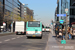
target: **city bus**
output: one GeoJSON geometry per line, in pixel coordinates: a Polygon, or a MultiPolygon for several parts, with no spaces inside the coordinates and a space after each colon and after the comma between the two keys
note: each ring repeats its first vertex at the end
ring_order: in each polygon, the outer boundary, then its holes
{"type": "Polygon", "coordinates": [[[26,34],[27,38],[32,37],[38,37],[42,38],[42,23],[39,21],[28,21],[26,24],[26,34]]]}

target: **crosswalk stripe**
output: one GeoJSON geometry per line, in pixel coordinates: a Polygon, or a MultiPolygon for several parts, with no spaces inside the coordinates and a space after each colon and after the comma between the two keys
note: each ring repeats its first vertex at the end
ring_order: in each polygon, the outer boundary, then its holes
{"type": "Polygon", "coordinates": [[[12,40],[16,39],[17,38],[12,38],[12,40]]]}
{"type": "Polygon", "coordinates": [[[8,40],[4,40],[6,41],[10,41],[10,39],[6,39],[8,40]]]}
{"type": "Polygon", "coordinates": [[[2,43],[1,41],[0,43],[2,43]]]}
{"type": "Polygon", "coordinates": [[[16,37],[19,38],[21,37],[16,37]]]}

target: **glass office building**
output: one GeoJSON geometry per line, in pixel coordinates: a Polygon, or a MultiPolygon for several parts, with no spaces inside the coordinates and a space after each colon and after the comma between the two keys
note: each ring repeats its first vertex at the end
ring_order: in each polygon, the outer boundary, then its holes
{"type": "MultiPolygon", "coordinates": [[[[6,12],[10,12],[9,13],[11,17],[11,19],[9,19],[10,22],[14,21],[15,19],[13,18],[18,17],[20,17],[20,5],[19,0],[4,0],[4,6],[5,4],[4,12],[6,15],[6,12]]],[[[7,29],[11,29],[11,23],[10,23],[8,27],[7,24],[8,21],[4,21],[6,22],[6,27],[7,29]]],[[[15,22],[13,25],[13,31],[15,27],[15,22]]],[[[7,19],[8,15],[5,19],[8,20],[8,17],[7,19]]]]}
{"type": "MultiPolygon", "coordinates": [[[[19,0],[0,0],[0,26],[3,25],[4,14],[6,14],[6,12],[9,12],[11,16],[12,13],[12,18],[11,20],[12,20],[14,16],[13,15],[14,13],[16,16],[20,16],[20,5],[19,0]]],[[[7,17],[6,16],[6,18],[7,18],[7,17]]]]}
{"type": "Polygon", "coordinates": [[[0,26],[4,25],[3,24],[3,20],[4,8],[3,4],[4,4],[3,0],[0,0],[0,26]]]}
{"type": "MultiPolygon", "coordinates": [[[[69,14],[70,10],[69,12],[70,8],[70,0],[60,0],[59,3],[59,14],[66,14],[65,11],[66,8],[68,8],[68,12],[67,15],[71,15],[69,14]]],[[[66,17],[62,16],[62,18],[61,16],[59,20],[64,19],[62,20],[66,21],[66,17]]],[[[68,19],[69,21],[69,16],[68,19]]]]}
{"type": "MultiPolygon", "coordinates": [[[[10,22],[14,21],[13,18],[15,18],[15,16],[14,15],[16,15],[18,17],[20,16],[20,12],[21,10],[20,10],[20,3],[19,3],[19,0],[0,0],[0,26],[3,26],[3,22],[5,22],[6,23],[6,28],[7,28],[7,23],[8,21],[7,21],[9,17],[8,16],[5,16],[6,13],[9,12],[9,16],[11,16],[11,19],[9,19],[10,22]],[[4,19],[6,19],[4,20],[4,19]],[[4,18],[5,17],[5,18],[4,18]]],[[[9,24],[8,27],[11,27],[11,23],[9,24]]],[[[13,27],[15,27],[13,26],[13,27]]],[[[0,30],[1,30],[1,29],[0,30]]]]}
{"type": "Polygon", "coordinates": [[[71,27],[71,23],[74,22],[75,22],[75,0],[70,0],[70,25],[71,27]]]}
{"type": "MultiPolygon", "coordinates": [[[[20,16],[20,8],[19,10],[20,4],[19,6],[20,2],[19,4],[18,0],[5,0],[5,13],[8,12],[11,14],[14,14],[18,16],[19,14],[20,16]]],[[[13,16],[12,15],[12,17],[13,17],[13,16]]]]}

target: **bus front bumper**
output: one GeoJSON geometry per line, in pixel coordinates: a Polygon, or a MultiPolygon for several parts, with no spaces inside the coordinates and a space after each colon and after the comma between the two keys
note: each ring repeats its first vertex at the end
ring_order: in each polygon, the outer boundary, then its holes
{"type": "Polygon", "coordinates": [[[39,34],[26,34],[27,37],[41,37],[43,35],[39,34]]]}

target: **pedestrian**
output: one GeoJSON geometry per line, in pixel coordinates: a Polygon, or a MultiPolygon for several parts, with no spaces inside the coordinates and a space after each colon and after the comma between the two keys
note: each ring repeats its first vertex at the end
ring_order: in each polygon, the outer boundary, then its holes
{"type": "Polygon", "coordinates": [[[71,36],[70,27],[68,27],[68,39],[72,40],[71,39],[71,36]]]}
{"type": "Polygon", "coordinates": [[[72,36],[73,33],[73,28],[71,26],[70,32],[72,36]]]}
{"type": "Polygon", "coordinates": [[[71,32],[72,38],[73,39],[74,39],[75,33],[75,28],[72,28],[72,34],[71,32]]]}
{"type": "Polygon", "coordinates": [[[56,37],[58,37],[59,33],[59,28],[57,26],[56,31],[56,37]]]}
{"type": "Polygon", "coordinates": [[[66,30],[65,27],[64,27],[62,31],[62,32],[63,37],[62,35],[64,41],[65,37],[66,31],[64,30],[66,30]]]}

